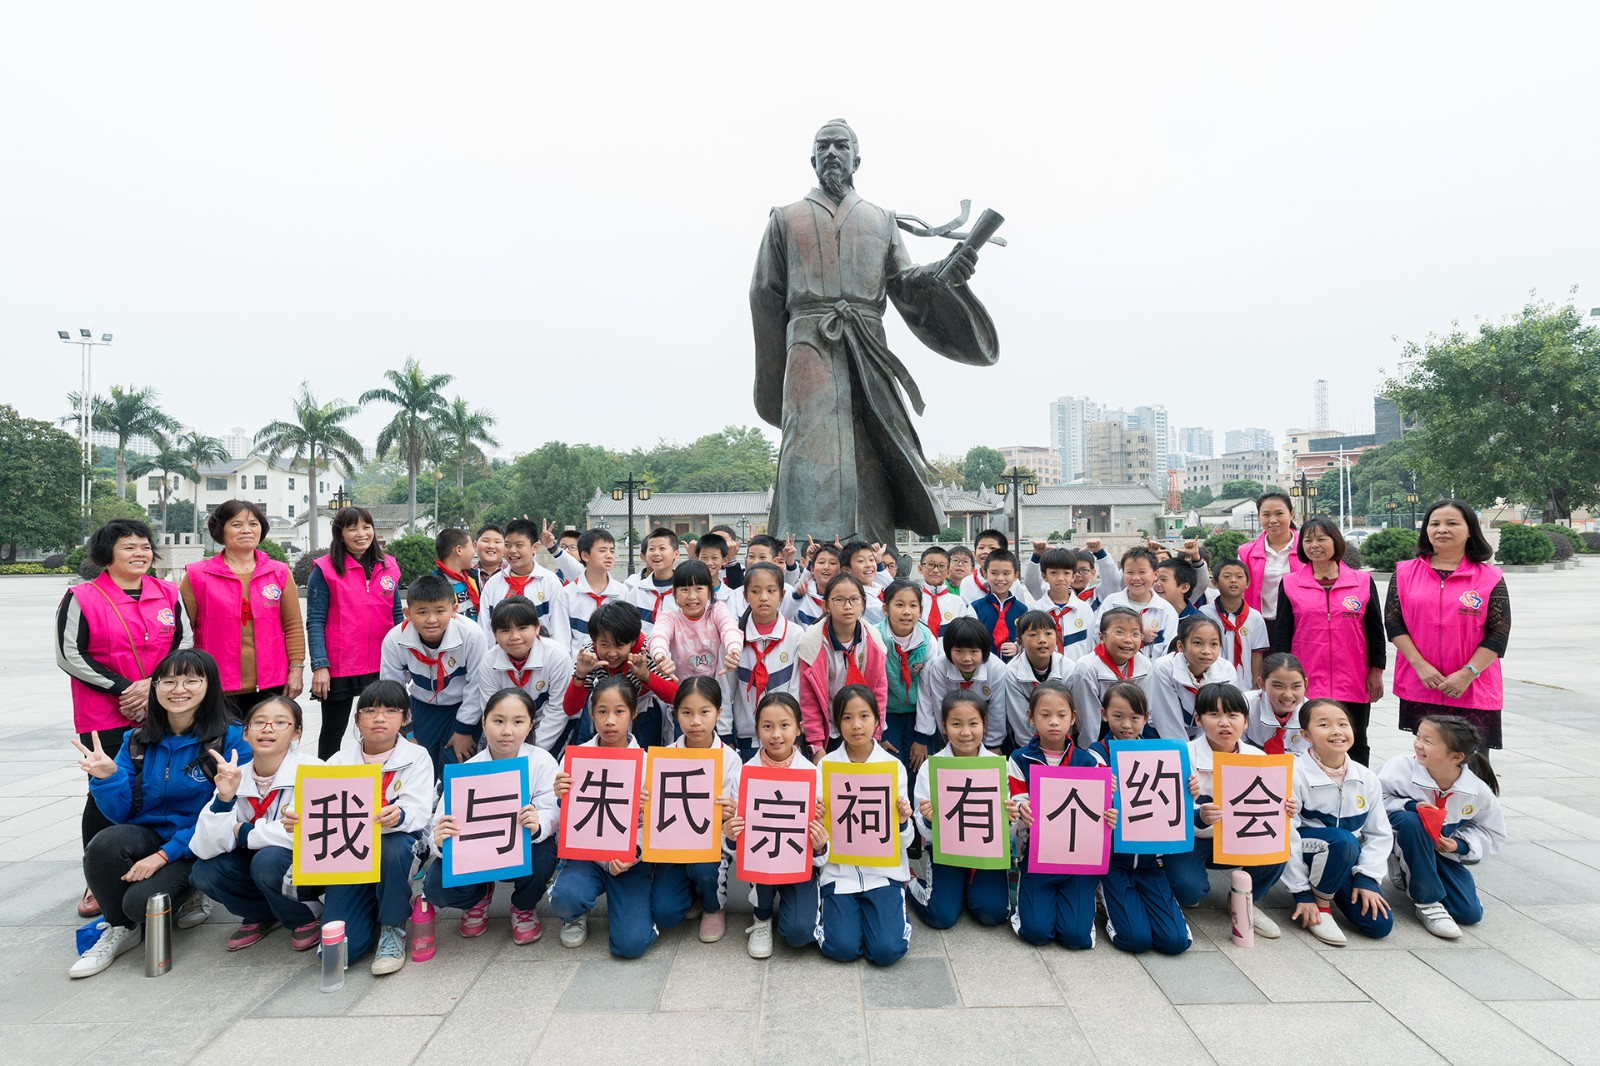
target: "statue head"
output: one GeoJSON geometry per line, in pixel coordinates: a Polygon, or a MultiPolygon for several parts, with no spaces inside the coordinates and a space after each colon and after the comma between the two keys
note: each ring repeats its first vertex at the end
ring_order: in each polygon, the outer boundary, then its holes
{"type": "Polygon", "coordinates": [[[813,168],[824,191],[836,201],[840,201],[853,186],[853,176],[860,163],[858,143],[855,133],[844,119],[833,119],[824,124],[815,134],[812,160],[813,168]]]}

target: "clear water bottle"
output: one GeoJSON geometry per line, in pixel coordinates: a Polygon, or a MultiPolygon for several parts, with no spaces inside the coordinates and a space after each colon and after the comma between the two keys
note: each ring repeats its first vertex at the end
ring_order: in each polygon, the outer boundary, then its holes
{"type": "Polygon", "coordinates": [[[321,961],[322,971],[321,992],[328,993],[340,990],[345,984],[346,957],[347,947],[344,921],[329,921],[321,926],[321,961]]]}

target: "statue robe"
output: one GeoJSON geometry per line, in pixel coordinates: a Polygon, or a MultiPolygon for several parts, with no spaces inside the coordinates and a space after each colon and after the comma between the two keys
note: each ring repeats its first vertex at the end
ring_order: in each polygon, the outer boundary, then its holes
{"type": "Polygon", "coordinates": [[[966,286],[950,288],[910,262],[892,211],[865,202],[852,190],[838,206],[818,188],[803,200],[772,211],[754,270],[750,294],[756,351],[755,404],[761,419],[781,429],[778,478],[767,531],[778,537],[791,532],[829,541],[836,535],[890,543],[897,527],[932,535],[942,528],[944,518],[931,494],[926,460],[907,408],[907,398],[920,415],[922,399],[907,370],[887,347],[882,318],[890,299],[920,342],[950,359],[971,365],[994,365],[998,356],[998,340],[987,312],[966,286]]]}

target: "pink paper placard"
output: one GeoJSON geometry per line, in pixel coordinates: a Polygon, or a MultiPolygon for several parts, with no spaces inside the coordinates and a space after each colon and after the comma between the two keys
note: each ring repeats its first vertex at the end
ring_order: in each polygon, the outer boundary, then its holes
{"type": "Polygon", "coordinates": [[[1112,773],[1107,767],[1030,766],[1029,804],[1033,821],[1029,843],[1029,872],[1046,874],[1099,875],[1108,871],[1113,833],[1103,814],[1111,807],[1112,773]]]}
{"type": "Polygon", "coordinates": [[[636,849],[645,752],[641,749],[588,747],[579,745],[566,748],[564,770],[572,779],[571,788],[562,800],[558,852],[560,858],[632,862],[638,857],[636,849]]]}
{"type": "Polygon", "coordinates": [[[646,814],[642,858],[653,863],[698,863],[719,861],[721,854],[721,805],[722,759],[728,752],[722,748],[698,749],[670,747],[650,747],[647,771],[649,799],[646,814]]]}
{"type": "Polygon", "coordinates": [[[808,825],[816,816],[816,775],[814,771],[747,766],[741,771],[739,813],[745,824],[737,840],[736,876],[751,884],[787,884],[807,881],[813,874],[813,855],[808,825]]]}
{"type": "Polygon", "coordinates": [[[1284,808],[1285,800],[1291,796],[1294,757],[1290,755],[1258,755],[1213,753],[1213,799],[1221,808],[1221,819],[1216,825],[1213,859],[1220,865],[1269,865],[1289,861],[1288,815],[1284,808]]]}
{"type": "Polygon", "coordinates": [[[520,816],[528,791],[527,759],[496,761],[445,766],[446,810],[455,820],[459,833],[448,841],[445,884],[477,883],[494,875],[509,876],[531,866],[528,845],[529,831],[520,826],[520,816]]]}

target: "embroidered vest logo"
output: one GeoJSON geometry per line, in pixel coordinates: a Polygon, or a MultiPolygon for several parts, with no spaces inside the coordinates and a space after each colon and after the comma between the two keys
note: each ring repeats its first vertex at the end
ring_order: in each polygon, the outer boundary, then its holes
{"type": "Polygon", "coordinates": [[[156,618],[159,624],[165,627],[174,627],[176,621],[174,611],[170,608],[163,607],[157,613],[156,618]]]}
{"type": "Polygon", "coordinates": [[[394,591],[396,584],[392,576],[386,575],[381,578],[379,583],[381,588],[385,591],[390,592],[394,591]]]}
{"type": "Polygon", "coordinates": [[[270,601],[280,601],[282,594],[282,588],[275,584],[269,584],[262,589],[262,594],[264,598],[270,601]]]}
{"type": "Polygon", "coordinates": [[[1360,598],[1354,595],[1345,597],[1342,601],[1342,605],[1349,613],[1359,613],[1363,605],[1360,598]]]}
{"type": "Polygon", "coordinates": [[[1475,590],[1469,589],[1463,593],[1458,601],[1469,610],[1474,611],[1480,610],[1483,604],[1483,599],[1475,590]]]}

